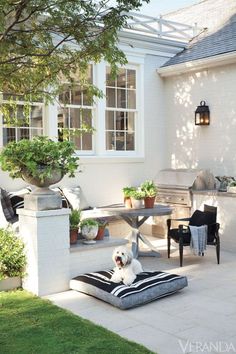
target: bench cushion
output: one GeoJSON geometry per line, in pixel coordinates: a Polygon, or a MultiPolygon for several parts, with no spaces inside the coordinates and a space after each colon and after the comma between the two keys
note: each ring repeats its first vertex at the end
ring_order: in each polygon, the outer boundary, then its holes
{"type": "Polygon", "coordinates": [[[121,309],[126,309],[145,304],[152,301],[174,293],[187,286],[187,277],[158,271],[141,272],[137,277],[131,286],[126,286],[122,283],[119,284],[109,281],[113,273],[113,269],[108,271],[102,271],[80,275],[74,278],[70,282],[70,288],[95,297],[111,304],[121,309]]]}
{"type": "Polygon", "coordinates": [[[7,221],[10,222],[12,221],[15,216],[15,215],[11,202],[10,197],[8,192],[1,188],[0,189],[0,194],[1,204],[2,210],[7,221]]]}

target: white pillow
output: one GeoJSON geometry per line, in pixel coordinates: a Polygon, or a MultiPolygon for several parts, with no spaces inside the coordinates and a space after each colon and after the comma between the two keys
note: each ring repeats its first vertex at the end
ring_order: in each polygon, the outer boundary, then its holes
{"type": "Polygon", "coordinates": [[[82,196],[81,189],[79,186],[78,187],[68,188],[62,188],[63,193],[71,205],[73,209],[84,209],[88,207],[87,203],[86,202],[82,196]]]}

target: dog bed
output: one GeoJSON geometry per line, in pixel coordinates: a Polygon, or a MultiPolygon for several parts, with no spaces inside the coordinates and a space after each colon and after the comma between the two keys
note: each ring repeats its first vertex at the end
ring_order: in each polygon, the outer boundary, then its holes
{"type": "Polygon", "coordinates": [[[187,277],[158,271],[141,272],[130,286],[125,286],[122,282],[118,284],[110,281],[110,279],[114,270],[102,271],[84,274],[73,278],[70,282],[70,288],[95,297],[111,304],[121,309],[127,309],[141,305],[174,293],[180,290],[188,285],[187,277]]]}

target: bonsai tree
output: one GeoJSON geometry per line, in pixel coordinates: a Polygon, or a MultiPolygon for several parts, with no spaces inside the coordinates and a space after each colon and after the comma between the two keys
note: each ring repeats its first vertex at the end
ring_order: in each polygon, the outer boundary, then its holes
{"type": "Polygon", "coordinates": [[[22,240],[14,234],[14,232],[9,229],[0,229],[0,280],[10,277],[18,276],[23,277],[26,264],[26,257],[24,253],[24,244],[22,240]]]}
{"type": "Polygon", "coordinates": [[[60,180],[64,175],[68,173],[70,177],[74,177],[74,173],[78,166],[79,157],[73,156],[75,149],[74,144],[68,141],[58,142],[53,141],[46,137],[35,137],[31,140],[23,139],[17,142],[9,142],[0,154],[0,164],[3,171],[8,171],[11,178],[15,178],[22,177],[20,178],[31,177],[37,179],[39,183],[43,184],[46,180],[51,178],[55,170],[60,172],[60,180]]]}

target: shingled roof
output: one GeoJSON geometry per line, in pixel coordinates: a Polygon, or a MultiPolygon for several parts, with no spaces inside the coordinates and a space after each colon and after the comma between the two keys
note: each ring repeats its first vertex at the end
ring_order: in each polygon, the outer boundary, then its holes
{"type": "Polygon", "coordinates": [[[231,52],[236,51],[236,13],[230,17],[230,19],[223,25],[224,26],[213,33],[210,33],[208,36],[206,33],[205,37],[197,39],[196,38],[189,43],[188,47],[173,57],[162,66],[163,67],[174,65],[186,62],[209,57],[216,56],[222,54],[231,52]]]}

